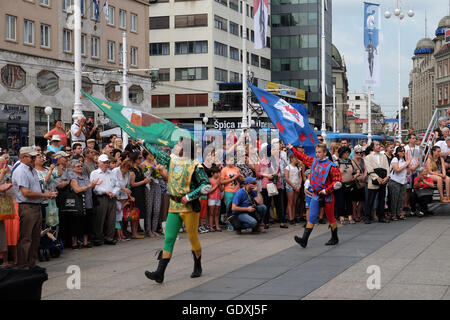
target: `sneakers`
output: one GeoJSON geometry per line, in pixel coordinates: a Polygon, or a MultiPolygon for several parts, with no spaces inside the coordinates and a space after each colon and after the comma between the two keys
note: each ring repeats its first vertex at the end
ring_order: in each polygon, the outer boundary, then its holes
{"type": "Polygon", "coordinates": [[[417,217],[421,218],[425,216],[425,214],[423,212],[419,211],[418,211],[415,213],[417,217]]]}
{"type": "Polygon", "coordinates": [[[201,226],[198,228],[198,232],[201,234],[209,232],[208,229],[207,229],[203,226],[201,226]]]}

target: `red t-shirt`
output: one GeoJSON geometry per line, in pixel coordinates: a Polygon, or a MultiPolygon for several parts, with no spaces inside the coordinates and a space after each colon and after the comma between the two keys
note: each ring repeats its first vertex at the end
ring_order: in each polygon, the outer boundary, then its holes
{"type": "Polygon", "coordinates": [[[54,136],[52,135],[59,135],[59,136],[61,140],[59,143],[60,146],[67,146],[68,142],[68,139],[66,133],[63,129],[59,130],[56,128],[53,129],[49,131],[49,132],[52,137],[54,136]]]}
{"type": "MultiPolygon", "coordinates": [[[[208,199],[215,200],[221,200],[222,196],[221,194],[221,190],[220,186],[212,192],[208,194],[208,199]]],[[[212,178],[209,179],[212,187],[215,187],[217,184],[217,180],[216,180],[212,178]]]]}
{"type": "MultiPolygon", "coordinates": [[[[422,182],[419,183],[419,188],[423,188],[430,189],[428,188],[432,189],[429,186],[422,182]]],[[[426,181],[434,185],[434,182],[432,178],[428,177],[426,177],[425,180],[426,181]]],[[[416,177],[414,180],[414,184],[416,184],[418,182],[419,178],[420,177],[416,177]]]]}

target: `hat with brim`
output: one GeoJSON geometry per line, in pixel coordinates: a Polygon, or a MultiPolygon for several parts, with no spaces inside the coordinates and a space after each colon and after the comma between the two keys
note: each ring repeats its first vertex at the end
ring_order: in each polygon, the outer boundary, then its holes
{"type": "Polygon", "coordinates": [[[51,141],[61,141],[61,139],[59,135],[53,135],[51,141]]]}
{"type": "Polygon", "coordinates": [[[22,147],[21,149],[20,147],[19,153],[22,155],[28,154],[29,155],[33,157],[33,156],[37,156],[39,153],[35,151],[36,150],[32,147],[22,147]]]}
{"type": "Polygon", "coordinates": [[[93,142],[94,143],[97,141],[94,139],[89,139],[85,142],[89,143],[93,142]]]}
{"type": "Polygon", "coordinates": [[[58,151],[55,156],[56,157],[70,157],[70,155],[63,151],[58,151]]]}
{"type": "Polygon", "coordinates": [[[103,162],[107,162],[109,161],[109,157],[105,154],[103,154],[99,156],[98,161],[103,162]]]}

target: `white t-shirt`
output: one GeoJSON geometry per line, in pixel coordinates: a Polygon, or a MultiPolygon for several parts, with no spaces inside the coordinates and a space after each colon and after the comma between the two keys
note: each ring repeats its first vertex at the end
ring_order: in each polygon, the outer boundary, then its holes
{"type": "Polygon", "coordinates": [[[395,172],[392,165],[393,163],[397,163],[398,164],[398,168],[403,167],[406,163],[407,162],[403,159],[398,160],[398,158],[394,157],[391,162],[391,166],[390,167],[391,173],[390,178],[394,181],[401,184],[406,184],[407,182],[407,168],[405,168],[400,172],[395,172]]]}
{"type": "Polygon", "coordinates": [[[308,179],[306,179],[304,185],[305,195],[308,196],[310,195],[306,194],[306,191],[310,191],[308,189],[310,186],[310,180],[308,179]]]}
{"type": "Polygon", "coordinates": [[[411,166],[416,166],[420,161],[419,154],[420,156],[420,149],[418,146],[414,146],[412,149],[409,145],[409,144],[405,146],[405,156],[407,159],[411,158],[411,166]]]}
{"type": "Polygon", "coordinates": [[[439,152],[444,153],[448,153],[449,151],[449,149],[447,145],[446,141],[439,141],[434,145],[440,147],[441,151],[439,152]]]}
{"type": "MultiPolygon", "coordinates": [[[[286,170],[288,170],[289,175],[288,177],[292,184],[293,184],[297,187],[300,187],[300,180],[299,173],[301,170],[295,166],[289,165],[286,168],[286,170]]],[[[290,185],[289,186],[290,188],[290,185]]]]}

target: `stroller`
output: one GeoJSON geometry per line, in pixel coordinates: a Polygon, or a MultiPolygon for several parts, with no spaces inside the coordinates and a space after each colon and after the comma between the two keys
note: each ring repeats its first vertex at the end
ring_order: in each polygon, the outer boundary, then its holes
{"type": "Polygon", "coordinates": [[[48,261],[52,258],[57,258],[61,255],[64,248],[63,241],[59,237],[59,211],[54,200],[50,200],[48,205],[46,209],[45,218],[43,222],[44,229],[41,233],[40,248],[39,246],[38,257],[40,262],[44,261],[48,261]]]}

